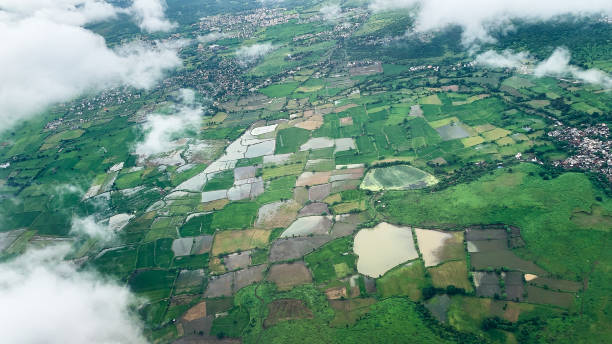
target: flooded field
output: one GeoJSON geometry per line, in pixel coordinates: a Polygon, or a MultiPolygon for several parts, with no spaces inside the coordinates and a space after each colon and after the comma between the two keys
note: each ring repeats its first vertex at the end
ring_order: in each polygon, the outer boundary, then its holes
{"type": "Polygon", "coordinates": [[[463,244],[463,232],[445,232],[433,230],[428,230],[416,228],[415,231],[420,252],[422,253],[424,262],[426,267],[436,266],[444,261],[452,259],[461,259],[465,254],[463,244]]]}
{"type": "Polygon", "coordinates": [[[299,218],[294,222],[282,233],[281,237],[306,236],[313,234],[316,235],[323,235],[328,234],[332,226],[332,222],[330,216],[310,216],[299,218]]]}
{"type": "Polygon", "coordinates": [[[359,256],[357,263],[357,268],[359,272],[365,275],[376,278],[381,276],[389,270],[401,263],[418,258],[418,253],[415,247],[412,235],[412,230],[408,227],[400,227],[385,223],[381,223],[372,229],[363,229],[356,234],[354,242],[354,248],[355,254],[359,256]]]}

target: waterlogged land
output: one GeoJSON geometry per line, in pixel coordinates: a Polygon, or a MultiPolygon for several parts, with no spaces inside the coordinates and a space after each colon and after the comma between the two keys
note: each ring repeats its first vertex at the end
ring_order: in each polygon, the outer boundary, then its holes
{"type": "MultiPolygon", "coordinates": [[[[547,132],[554,128],[582,128],[588,139],[570,140],[585,153],[591,140],[603,140],[610,122],[611,94],[592,84],[480,67],[458,45],[461,37],[451,30],[430,38],[408,39],[404,46],[387,40],[404,34],[412,19],[406,14],[371,13],[361,7],[344,7],[343,23],[329,22],[309,0],[291,8],[234,13],[229,3],[220,16],[182,14],[178,38],[205,37],[183,49],[185,61],[182,71],[165,79],[163,88],[142,92],[132,99],[79,100],[50,109],[44,120],[24,124],[0,139],[0,256],[7,260],[29,249],[62,242],[73,246],[68,259],[119,281],[144,301],[137,314],[145,323],[145,335],[153,343],[188,343],[195,340],[224,343],[353,342],[492,343],[581,341],[604,342],[612,336],[609,300],[612,203],[605,175],[587,172],[598,161],[582,160],[572,172],[562,169],[575,159],[587,159],[547,132]],[[192,107],[205,109],[188,129],[172,132],[161,151],[142,153],[153,113],[176,117],[186,105],[178,89],[192,89],[197,96],[192,107]],[[240,47],[272,43],[267,53],[252,59],[241,58],[240,47]],[[74,223],[108,230],[105,237],[77,230],[74,223]],[[222,36],[206,36],[220,28],[222,36]]],[[[500,45],[531,46],[530,36],[555,37],[561,31],[569,44],[575,44],[575,29],[527,27],[500,39],[500,45]]],[[[609,68],[609,61],[577,56],[578,61],[609,68]]],[[[592,25],[600,37],[609,37],[609,29],[592,25]]]]}

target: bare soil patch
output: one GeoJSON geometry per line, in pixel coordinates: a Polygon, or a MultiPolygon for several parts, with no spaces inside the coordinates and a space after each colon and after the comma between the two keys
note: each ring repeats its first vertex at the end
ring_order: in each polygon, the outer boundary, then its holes
{"type": "Polygon", "coordinates": [[[270,250],[270,254],[269,258],[271,262],[276,262],[300,258],[320,247],[331,240],[331,238],[328,234],[323,236],[301,237],[281,239],[278,240],[273,243],[270,250]]]}
{"type": "Polygon", "coordinates": [[[312,282],[312,276],[310,271],[302,261],[290,264],[278,264],[271,267],[268,274],[268,279],[276,284],[279,290],[289,290],[298,285],[310,283],[312,282]]]}

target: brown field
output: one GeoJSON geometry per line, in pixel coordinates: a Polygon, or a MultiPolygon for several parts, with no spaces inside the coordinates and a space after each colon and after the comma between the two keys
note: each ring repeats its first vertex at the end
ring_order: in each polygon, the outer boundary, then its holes
{"type": "Polygon", "coordinates": [[[325,214],[325,215],[329,214],[329,210],[327,204],[323,203],[311,203],[300,210],[298,216],[302,217],[305,216],[309,216],[320,215],[325,214]]]}
{"type": "Polygon", "coordinates": [[[268,275],[268,279],[276,284],[279,290],[289,290],[298,285],[310,283],[312,282],[312,276],[310,271],[303,262],[297,262],[292,264],[283,264],[273,265],[270,269],[268,275]]]}
{"type": "Polygon", "coordinates": [[[320,201],[324,199],[330,194],[331,190],[331,186],[330,182],[325,184],[317,185],[310,187],[309,192],[309,200],[312,201],[320,201]]]}
{"type": "Polygon", "coordinates": [[[223,209],[229,202],[229,200],[227,199],[222,199],[218,200],[201,204],[198,205],[198,210],[204,212],[212,211],[217,210],[223,209]]]}
{"type": "Polygon", "coordinates": [[[259,210],[255,226],[259,228],[271,229],[276,228],[287,227],[296,219],[298,210],[300,209],[300,204],[292,199],[288,201],[282,201],[263,205],[259,210]]]}
{"type": "Polygon", "coordinates": [[[338,203],[342,201],[341,196],[339,193],[337,193],[327,197],[323,200],[325,203],[330,204],[338,203]]]}
{"type": "Polygon", "coordinates": [[[342,300],[330,300],[330,306],[335,310],[335,316],[329,325],[336,327],[344,327],[348,325],[353,325],[358,319],[369,311],[371,305],[377,301],[372,298],[356,298],[358,299],[342,300]]]}
{"type": "Polygon", "coordinates": [[[353,118],[351,117],[343,117],[339,119],[340,121],[340,125],[343,126],[348,126],[353,125],[353,118]]]}
{"type": "Polygon", "coordinates": [[[324,123],[323,118],[321,115],[312,115],[307,119],[294,125],[296,127],[311,131],[320,128],[323,124],[324,123]]]}
{"type": "Polygon", "coordinates": [[[548,289],[556,291],[577,292],[581,290],[583,286],[582,283],[573,281],[555,279],[551,278],[538,277],[531,280],[528,283],[540,287],[548,288],[548,289]]]}
{"type": "Polygon", "coordinates": [[[313,317],[312,311],[306,306],[302,300],[292,299],[279,299],[268,304],[268,315],[264,322],[264,328],[270,327],[282,321],[311,318],[313,317]]]}
{"type": "Polygon", "coordinates": [[[199,319],[206,317],[206,301],[202,301],[191,308],[184,314],[182,318],[187,321],[191,321],[199,319]]]}
{"type": "Polygon", "coordinates": [[[211,257],[209,263],[209,268],[212,274],[221,274],[226,272],[225,266],[220,258],[216,257],[211,257]]]}
{"type": "Polygon", "coordinates": [[[235,293],[242,288],[254,283],[261,281],[264,277],[264,273],[268,265],[263,264],[234,272],[234,279],[233,292],[235,293]]]}
{"type": "Polygon", "coordinates": [[[332,172],[304,172],[297,178],[296,186],[311,186],[315,185],[324,184],[328,182],[332,172]]]}
{"type": "Polygon", "coordinates": [[[252,249],[258,247],[264,247],[268,242],[271,230],[257,229],[252,229],[248,230],[231,230],[218,232],[214,238],[212,250],[212,254],[216,256],[222,253],[231,253],[239,251],[252,249]]]}
{"type": "Polygon", "coordinates": [[[533,274],[540,275],[547,273],[532,262],[524,260],[514,254],[514,252],[507,250],[497,250],[499,251],[472,253],[470,254],[471,258],[471,265],[477,270],[485,270],[489,267],[496,268],[507,267],[511,269],[533,274]]]}
{"type": "Polygon", "coordinates": [[[468,273],[466,261],[451,261],[429,269],[428,268],[434,287],[445,288],[453,284],[455,287],[462,288],[468,292],[474,290],[468,279],[468,273]]]}
{"type": "Polygon", "coordinates": [[[325,236],[302,237],[279,239],[271,245],[269,258],[271,262],[276,262],[300,258],[325,244],[331,240],[330,235],[323,235],[325,236]]]}
{"type": "Polygon", "coordinates": [[[205,297],[210,298],[215,298],[223,296],[232,296],[233,272],[230,272],[215,278],[211,278],[204,294],[205,297]]]}
{"type": "Polygon", "coordinates": [[[326,296],[328,300],[335,300],[348,297],[347,296],[347,291],[346,287],[342,286],[338,286],[340,287],[335,287],[327,289],[325,292],[326,296]]]}
{"type": "Polygon", "coordinates": [[[341,106],[334,109],[334,112],[339,113],[347,110],[354,107],[359,106],[355,104],[346,104],[348,105],[341,106]]]}
{"type": "Polygon", "coordinates": [[[303,205],[304,204],[309,200],[309,191],[304,187],[296,187],[294,190],[294,197],[293,197],[295,201],[303,205]]]}
{"type": "Polygon", "coordinates": [[[545,304],[559,307],[567,309],[570,308],[574,305],[575,295],[571,293],[558,292],[545,289],[529,285],[528,284],[525,288],[527,292],[527,302],[532,303],[541,304],[545,304]]]}

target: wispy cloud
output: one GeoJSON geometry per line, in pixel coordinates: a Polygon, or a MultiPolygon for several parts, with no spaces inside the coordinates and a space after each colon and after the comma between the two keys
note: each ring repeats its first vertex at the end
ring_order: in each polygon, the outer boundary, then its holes
{"type": "Polygon", "coordinates": [[[78,271],[74,265],[62,259],[70,250],[69,245],[59,245],[37,250],[31,250],[13,260],[0,264],[0,323],[2,323],[2,343],[35,343],[66,344],[95,343],[130,343],[143,344],[147,342],[142,334],[142,325],[131,309],[140,302],[127,288],[102,278],[95,273],[78,271]]]}
{"type": "Polygon", "coordinates": [[[416,31],[434,31],[442,29],[450,25],[460,25],[464,31],[462,40],[465,45],[469,46],[482,42],[493,42],[494,40],[490,34],[491,29],[507,30],[512,28],[510,21],[514,18],[529,21],[544,21],[553,19],[560,16],[569,14],[576,15],[587,15],[601,13],[612,14],[612,2],[608,0],[595,0],[583,1],[567,0],[545,1],[517,0],[510,1],[504,0],[465,0],[461,1],[451,0],[372,0],[369,7],[375,11],[384,11],[396,9],[414,9],[416,17],[416,31]]]}
{"type": "Polygon", "coordinates": [[[326,5],[322,7],[321,6],[320,12],[325,20],[333,21],[337,20],[342,17],[342,11],[341,7],[337,4],[333,4],[329,5],[326,5]]]}
{"type": "Polygon", "coordinates": [[[246,66],[255,62],[267,54],[275,49],[275,48],[271,43],[267,42],[266,43],[256,44],[249,46],[243,46],[239,48],[236,52],[236,56],[238,61],[241,65],[246,66]]]}
{"type": "Polygon", "coordinates": [[[510,50],[506,50],[500,53],[493,50],[489,50],[481,54],[476,57],[475,62],[481,65],[496,68],[519,68],[525,65],[530,59],[529,53],[524,52],[514,53],[510,50]]]}
{"type": "Polygon", "coordinates": [[[192,90],[184,89],[181,92],[181,104],[175,108],[176,111],[170,115],[157,114],[155,113],[148,116],[143,128],[146,134],[143,142],[138,143],[135,149],[135,153],[141,156],[146,157],[167,152],[175,148],[174,141],[176,135],[191,129],[196,131],[201,124],[203,112],[201,108],[195,101],[195,94],[192,90]]]}
{"type": "Polygon", "coordinates": [[[99,240],[103,242],[108,242],[112,241],[115,237],[115,233],[107,224],[103,224],[96,221],[94,216],[90,216],[82,218],[73,218],[72,223],[71,230],[71,234],[75,235],[99,240]]]}
{"type": "Polygon", "coordinates": [[[612,76],[598,69],[585,69],[570,64],[571,58],[571,53],[567,48],[559,47],[546,60],[536,63],[534,58],[530,57],[530,53],[524,52],[514,53],[508,50],[500,53],[491,50],[481,54],[476,57],[475,62],[481,65],[494,68],[504,68],[521,69],[538,77],[550,76],[553,77],[567,77],[575,79],[585,83],[597,85],[606,88],[612,88],[612,76]]]}
{"type": "Polygon", "coordinates": [[[213,42],[223,38],[227,37],[227,34],[219,32],[212,32],[205,35],[202,35],[197,37],[197,41],[205,44],[213,42]]]}

